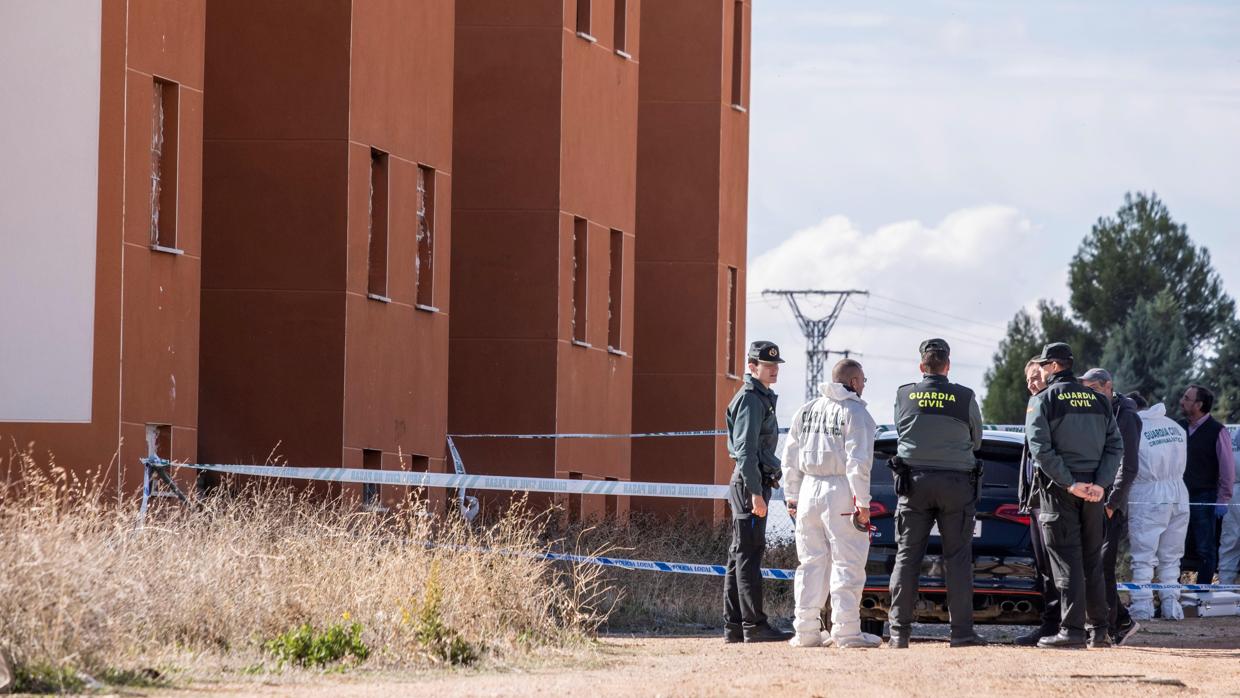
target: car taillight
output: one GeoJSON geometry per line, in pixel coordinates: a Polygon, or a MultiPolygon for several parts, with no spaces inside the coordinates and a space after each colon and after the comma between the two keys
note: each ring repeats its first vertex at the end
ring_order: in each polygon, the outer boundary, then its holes
{"type": "Polygon", "coordinates": [[[871,518],[875,518],[890,515],[890,511],[883,503],[876,501],[872,501],[870,505],[870,514],[871,518]]]}
{"type": "Polygon", "coordinates": [[[994,517],[1000,519],[1020,524],[1026,526],[1030,525],[1030,516],[1020,513],[1019,505],[1014,504],[1002,504],[994,511],[994,517]]]}

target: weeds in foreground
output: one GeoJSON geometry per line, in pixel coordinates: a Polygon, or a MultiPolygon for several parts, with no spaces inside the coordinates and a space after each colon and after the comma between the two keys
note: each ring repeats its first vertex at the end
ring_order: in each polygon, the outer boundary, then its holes
{"type": "Polygon", "coordinates": [[[263,664],[273,646],[291,664],[317,665],[319,657],[361,660],[377,668],[417,667],[433,663],[467,664],[485,658],[503,662],[541,647],[581,647],[606,619],[607,606],[590,602],[606,595],[596,570],[547,562],[536,555],[546,547],[546,520],[517,506],[488,525],[470,527],[454,516],[435,515],[423,500],[410,498],[389,513],[359,512],[350,501],[315,499],[275,485],[243,487],[203,499],[201,507],[155,506],[142,527],[135,527],[137,502],[102,495],[105,485],[49,465],[37,466],[28,450],[0,464],[0,591],[0,650],[9,653],[29,690],[80,690],[79,677],[141,677],[146,667],[172,665],[191,655],[195,666],[245,667],[263,664]],[[339,624],[343,610],[352,612],[352,624],[339,624]],[[407,623],[406,610],[418,618],[407,623]]]}
{"type": "Polygon", "coordinates": [[[310,624],[305,623],[266,642],[263,648],[276,657],[281,666],[287,663],[303,667],[321,668],[342,661],[348,661],[357,664],[364,662],[370,655],[370,648],[361,640],[362,628],[361,624],[354,622],[347,626],[337,623],[320,632],[310,624]]]}

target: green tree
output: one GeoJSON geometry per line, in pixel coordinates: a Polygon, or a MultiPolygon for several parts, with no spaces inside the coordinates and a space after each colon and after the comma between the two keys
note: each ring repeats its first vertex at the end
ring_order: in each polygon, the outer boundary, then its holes
{"type": "Polygon", "coordinates": [[[1220,333],[1216,353],[1207,363],[1202,382],[1215,392],[1217,398],[1214,413],[1218,418],[1231,423],[1240,422],[1240,319],[1233,318],[1220,333]]]}
{"type": "Polygon", "coordinates": [[[1072,347],[1078,365],[1087,365],[1100,353],[1099,342],[1069,316],[1065,307],[1044,299],[1037,302],[1037,319],[1022,308],[1008,324],[1007,333],[993,357],[993,363],[984,376],[986,391],[981,407],[985,421],[996,423],[1023,424],[1029,396],[1024,375],[1024,368],[1029,359],[1041,352],[1046,343],[1058,341],[1068,342],[1072,347]]]}
{"type": "Polygon", "coordinates": [[[1215,339],[1220,329],[1235,316],[1235,303],[1224,293],[1221,280],[1212,267],[1208,249],[1196,247],[1188,236],[1186,226],[1175,222],[1165,204],[1154,194],[1128,193],[1115,217],[1100,217],[1071,261],[1069,269],[1070,306],[1099,340],[1105,340],[1126,318],[1138,301],[1151,298],[1164,290],[1169,291],[1180,307],[1191,350],[1198,353],[1215,339]]]}
{"type": "Polygon", "coordinates": [[[1149,299],[1139,300],[1122,325],[1113,332],[1107,341],[1101,363],[1113,373],[1116,389],[1125,392],[1138,391],[1151,402],[1162,400],[1173,413],[1182,392],[1193,379],[1193,357],[1190,351],[1187,333],[1178,304],[1168,289],[1149,299]]]}
{"type": "Polygon", "coordinates": [[[981,405],[985,420],[997,423],[1023,423],[1028,397],[1023,370],[1027,361],[1041,350],[1041,336],[1030,314],[1022,308],[1008,324],[1007,333],[994,356],[994,364],[986,371],[984,378],[986,393],[981,405]]]}

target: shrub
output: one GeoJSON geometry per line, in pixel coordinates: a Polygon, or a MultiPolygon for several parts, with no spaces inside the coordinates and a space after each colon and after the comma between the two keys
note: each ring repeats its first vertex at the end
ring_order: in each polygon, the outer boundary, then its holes
{"type": "Polygon", "coordinates": [[[321,633],[310,624],[305,623],[268,641],[264,646],[267,651],[276,656],[281,664],[289,663],[304,667],[322,667],[348,658],[357,664],[363,662],[370,656],[370,649],[361,639],[362,625],[355,622],[349,625],[333,624],[321,633]]]}

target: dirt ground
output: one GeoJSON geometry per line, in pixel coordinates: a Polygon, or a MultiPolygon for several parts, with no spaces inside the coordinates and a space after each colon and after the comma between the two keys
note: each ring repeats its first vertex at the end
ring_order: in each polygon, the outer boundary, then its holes
{"type": "MultiPolygon", "coordinates": [[[[915,644],[908,651],[886,650],[793,649],[783,644],[725,645],[717,635],[647,636],[608,635],[601,638],[596,648],[584,656],[562,659],[518,669],[390,674],[359,673],[222,684],[201,684],[166,692],[162,695],[363,696],[414,695],[590,696],[631,695],[709,696],[726,695],[835,695],[850,693],[907,696],[1024,694],[1146,697],[1169,695],[1240,696],[1240,617],[1147,622],[1127,646],[1101,650],[1070,651],[1021,648],[1008,644],[983,648],[949,649],[939,626],[929,626],[914,635],[915,644]]],[[[989,627],[980,629],[993,641],[1006,642],[1027,628],[989,627]]]]}

